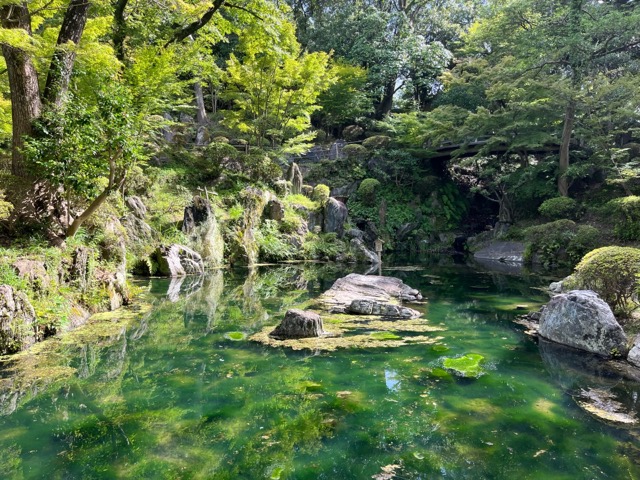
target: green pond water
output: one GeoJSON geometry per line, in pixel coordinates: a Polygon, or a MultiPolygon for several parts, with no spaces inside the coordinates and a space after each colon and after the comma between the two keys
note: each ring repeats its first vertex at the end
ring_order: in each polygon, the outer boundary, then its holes
{"type": "Polygon", "coordinates": [[[85,335],[80,343],[61,342],[47,360],[50,370],[58,374],[55,381],[42,378],[26,382],[12,377],[11,365],[4,366],[4,390],[0,392],[0,479],[156,478],[161,479],[524,479],[609,479],[640,478],[640,442],[637,429],[612,426],[589,415],[573,398],[582,389],[592,386],[608,390],[631,411],[640,411],[639,385],[607,372],[592,371],[580,363],[587,357],[550,346],[540,346],[511,321],[524,308],[536,309],[546,297],[536,288],[549,282],[546,278],[497,274],[444,260],[439,263],[411,263],[415,268],[385,269],[384,274],[397,276],[424,293],[428,303],[417,307],[430,324],[445,327],[446,331],[425,334],[444,337],[437,344],[338,351],[326,353],[272,348],[251,342],[248,337],[268,325],[276,325],[286,310],[315,297],[348,271],[320,265],[263,267],[249,274],[247,270],[216,272],[203,281],[188,279],[180,286],[155,278],[148,286],[155,307],[128,325],[85,335]],[[449,363],[475,366],[478,378],[462,378],[444,367],[445,360],[471,354],[469,359],[449,363]]]}

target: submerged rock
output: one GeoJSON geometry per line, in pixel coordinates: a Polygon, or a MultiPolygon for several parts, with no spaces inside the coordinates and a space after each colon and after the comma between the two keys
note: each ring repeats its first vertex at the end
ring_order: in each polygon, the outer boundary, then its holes
{"type": "Polygon", "coordinates": [[[405,307],[386,303],[382,303],[370,300],[353,300],[347,310],[347,313],[381,316],[385,318],[396,319],[407,319],[416,318],[422,315],[418,311],[405,307]]]}
{"type": "Polygon", "coordinates": [[[173,244],[169,246],[161,246],[157,248],[153,255],[158,265],[158,271],[161,275],[171,277],[177,277],[192,274],[204,274],[204,266],[202,258],[198,253],[188,247],[177,244],[173,244]]]}
{"type": "Polygon", "coordinates": [[[555,342],[591,352],[607,357],[627,354],[627,338],[622,328],[618,323],[610,308],[595,292],[587,290],[576,290],[555,296],[547,305],[540,317],[539,335],[555,342]]]}
{"type": "Polygon", "coordinates": [[[25,294],[14,289],[8,285],[0,285],[0,354],[13,353],[27,348],[36,342],[35,327],[35,314],[34,310],[25,294]]]}
{"type": "Polygon", "coordinates": [[[361,301],[371,301],[383,304],[393,304],[393,301],[402,300],[410,302],[416,302],[422,300],[422,296],[419,291],[406,285],[399,278],[383,276],[371,276],[355,274],[351,274],[337,280],[332,287],[319,298],[319,306],[336,313],[346,313],[354,300],[361,301]]]}
{"type": "Polygon", "coordinates": [[[322,319],[317,313],[295,309],[291,309],[287,311],[283,320],[270,334],[271,337],[278,339],[284,339],[318,337],[325,335],[322,319]]]}
{"type": "Polygon", "coordinates": [[[614,393],[608,390],[595,388],[582,389],[574,398],[578,405],[586,411],[602,420],[616,424],[629,425],[635,425],[639,422],[636,413],[628,408],[616,399],[614,393]]]}

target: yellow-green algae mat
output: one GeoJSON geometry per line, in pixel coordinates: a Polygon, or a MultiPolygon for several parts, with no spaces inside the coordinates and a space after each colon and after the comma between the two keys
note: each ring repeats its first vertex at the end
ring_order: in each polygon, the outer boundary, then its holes
{"type": "Polygon", "coordinates": [[[110,345],[124,333],[128,326],[150,312],[153,306],[150,298],[143,294],[137,297],[135,305],[123,307],[115,311],[95,314],[90,317],[85,324],[71,331],[54,336],[34,345],[27,350],[11,355],[0,356],[0,366],[8,377],[0,379],[0,391],[11,391],[26,394],[30,392],[36,392],[41,388],[74,375],[77,369],[69,365],[79,349],[88,344],[101,345],[110,345]]]}
{"type": "Polygon", "coordinates": [[[435,344],[444,338],[440,336],[414,335],[401,335],[406,334],[433,333],[447,330],[443,327],[429,325],[426,319],[420,318],[405,320],[383,320],[375,316],[369,316],[342,314],[335,314],[327,315],[321,314],[327,335],[320,337],[280,340],[272,338],[268,334],[276,327],[272,326],[266,327],[248,339],[273,347],[286,347],[296,350],[334,351],[340,348],[380,348],[399,347],[411,344],[435,344]]]}

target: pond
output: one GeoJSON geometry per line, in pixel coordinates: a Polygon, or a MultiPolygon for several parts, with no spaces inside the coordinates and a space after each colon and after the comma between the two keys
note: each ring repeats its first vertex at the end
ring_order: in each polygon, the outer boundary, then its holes
{"type": "Polygon", "coordinates": [[[248,336],[280,320],[287,308],[301,305],[330,287],[334,280],[350,272],[328,265],[290,265],[215,272],[202,281],[187,278],[181,285],[153,278],[147,286],[155,306],[128,321],[86,332],[70,341],[54,340],[42,369],[43,355],[33,355],[19,368],[20,377],[6,364],[0,397],[0,479],[152,478],[156,479],[472,479],[487,478],[602,479],[640,478],[640,443],[637,430],[608,425],[580,407],[574,396],[587,382],[614,393],[617,399],[638,412],[638,385],[612,375],[577,371],[570,355],[553,347],[542,348],[511,320],[524,311],[537,308],[547,298],[538,288],[550,280],[531,275],[509,275],[443,259],[384,269],[383,274],[402,278],[405,283],[422,291],[428,302],[417,307],[431,325],[444,327],[436,344],[314,352],[274,348],[249,341],[248,336]],[[479,377],[461,378],[445,368],[445,360],[471,354],[483,356],[479,377]]]}

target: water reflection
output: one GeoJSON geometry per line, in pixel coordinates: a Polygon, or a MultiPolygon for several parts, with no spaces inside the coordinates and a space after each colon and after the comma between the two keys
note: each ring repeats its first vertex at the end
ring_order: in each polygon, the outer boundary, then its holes
{"type": "MultiPolygon", "coordinates": [[[[542,346],[540,350],[510,323],[518,304],[536,305],[537,278],[509,277],[447,262],[442,267],[427,263],[389,273],[420,289],[429,300],[427,319],[434,324],[446,323],[446,349],[414,345],[401,348],[309,354],[254,345],[242,337],[277,321],[289,307],[303,305],[329,287],[337,277],[347,273],[325,265],[291,265],[250,270],[217,271],[204,278],[175,283],[154,279],[149,286],[157,303],[150,314],[127,321],[116,318],[65,341],[55,340],[46,362],[41,354],[7,368],[0,386],[0,446],[0,478],[172,478],[249,479],[273,477],[302,479],[371,478],[393,464],[398,478],[527,478],[533,473],[551,478],[619,478],[640,472],[630,459],[636,452],[618,430],[608,430],[585,415],[577,420],[573,403],[564,401],[564,391],[576,391],[589,384],[622,393],[627,382],[604,372],[578,379],[585,366],[542,346]],[[465,382],[432,374],[443,356],[453,357],[473,352],[483,355],[495,368],[479,379],[465,382]]],[[[638,390],[628,389],[629,408],[638,408],[638,390]]]]}

